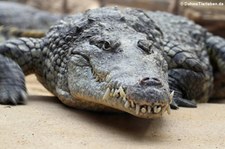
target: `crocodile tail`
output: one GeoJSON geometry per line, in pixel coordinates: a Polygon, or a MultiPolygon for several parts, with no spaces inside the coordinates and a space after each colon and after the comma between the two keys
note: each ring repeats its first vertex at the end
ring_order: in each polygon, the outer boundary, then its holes
{"type": "Polygon", "coordinates": [[[25,29],[21,29],[14,27],[4,26],[0,26],[0,33],[7,39],[11,38],[12,37],[27,37],[36,38],[40,38],[45,36],[45,32],[40,30],[25,29]]]}
{"type": "Polygon", "coordinates": [[[43,39],[27,38],[17,38],[19,39],[15,39],[9,40],[1,44],[0,45],[0,54],[2,55],[10,58],[19,64],[19,65],[22,69],[25,75],[32,73],[34,73],[34,69],[36,61],[38,60],[40,61],[41,54],[43,47],[43,39]]]}
{"type": "Polygon", "coordinates": [[[214,70],[217,71],[225,73],[225,39],[221,37],[212,35],[211,33],[207,33],[206,38],[206,47],[208,52],[210,56],[210,59],[212,63],[214,66],[214,70]]]}

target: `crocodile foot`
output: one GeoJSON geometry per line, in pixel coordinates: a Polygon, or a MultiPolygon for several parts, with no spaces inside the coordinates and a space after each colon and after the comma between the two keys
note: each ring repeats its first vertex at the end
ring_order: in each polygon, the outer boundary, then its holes
{"type": "Polygon", "coordinates": [[[8,58],[1,55],[0,56],[0,104],[11,104],[15,105],[18,104],[22,104],[26,102],[27,96],[26,90],[25,83],[24,75],[19,65],[12,60],[8,58]]]}
{"type": "Polygon", "coordinates": [[[27,99],[27,95],[26,91],[25,91],[18,86],[12,86],[8,85],[8,86],[1,87],[0,90],[0,104],[13,104],[11,105],[23,104],[25,103],[27,99]]]}
{"type": "Polygon", "coordinates": [[[175,97],[170,105],[172,110],[173,109],[179,109],[177,108],[181,107],[196,108],[197,106],[197,105],[195,101],[191,101],[183,98],[177,97],[176,98],[175,97]]]}

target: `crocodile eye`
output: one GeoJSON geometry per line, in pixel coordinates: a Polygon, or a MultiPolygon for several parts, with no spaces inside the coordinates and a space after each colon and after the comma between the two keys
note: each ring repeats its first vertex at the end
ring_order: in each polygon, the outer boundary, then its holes
{"type": "Polygon", "coordinates": [[[120,46],[120,42],[107,39],[102,39],[102,38],[98,36],[96,37],[92,37],[90,40],[90,44],[94,45],[103,50],[108,51],[116,52],[119,46],[120,46]]]}
{"type": "Polygon", "coordinates": [[[111,47],[111,45],[109,41],[101,41],[97,44],[100,45],[97,47],[101,48],[106,51],[109,51],[111,47]]]}
{"type": "Polygon", "coordinates": [[[152,46],[153,46],[153,41],[147,40],[139,40],[137,44],[139,48],[140,48],[148,54],[150,54],[154,53],[152,46]]]}

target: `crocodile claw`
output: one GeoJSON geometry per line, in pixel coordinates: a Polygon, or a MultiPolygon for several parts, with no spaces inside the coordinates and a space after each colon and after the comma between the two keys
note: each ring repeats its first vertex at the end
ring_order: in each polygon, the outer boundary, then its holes
{"type": "Polygon", "coordinates": [[[14,105],[21,104],[25,104],[27,99],[27,94],[24,90],[20,90],[22,89],[15,87],[17,88],[12,87],[11,88],[13,89],[14,88],[14,90],[6,90],[4,89],[6,91],[1,91],[0,94],[0,104],[7,104],[14,105]]]}
{"type": "Polygon", "coordinates": [[[27,97],[25,82],[25,80],[23,72],[19,65],[14,61],[8,58],[1,55],[0,56],[0,104],[9,104],[13,105],[22,104],[26,103],[27,97]]]}
{"type": "Polygon", "coordinates": [[[179,109],[177,108],[181,107],[196,108],[197,106],[196,102],[195,101],[191,101],[183,98],[177,97],[178,98],[174,98],[171,104],[170,103],[171,109],[179,109]]]}

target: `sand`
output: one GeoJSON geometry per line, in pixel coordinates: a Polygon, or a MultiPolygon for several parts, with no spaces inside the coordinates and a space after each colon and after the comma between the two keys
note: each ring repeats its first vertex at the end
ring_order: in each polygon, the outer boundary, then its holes
{"type": "Polygon", "coordinates": [[[136,118],[127,114],[111,114],[97,113],[78,110],[66,107],[37,83],[33,76],[27,77],[29,93],[29,100],[27,105],[13,106],[0,105],[0,149],[23,149],[42,148],[46,149],[51,148],[57,149],[68,148],[91,148],[95,149],[102,148],[114,148],[123,149],[142,148],[140,149],[149,148],[165,149],[172,148],[208,148],[212,149],[219,148],[225,148],[225,101],[221,101],[222,103],[215,103],[199,104],[197,109],[181,108],[175,111],[172,111],[170,115],[165,114],[162,118],[149,120],[136,118]]]}

